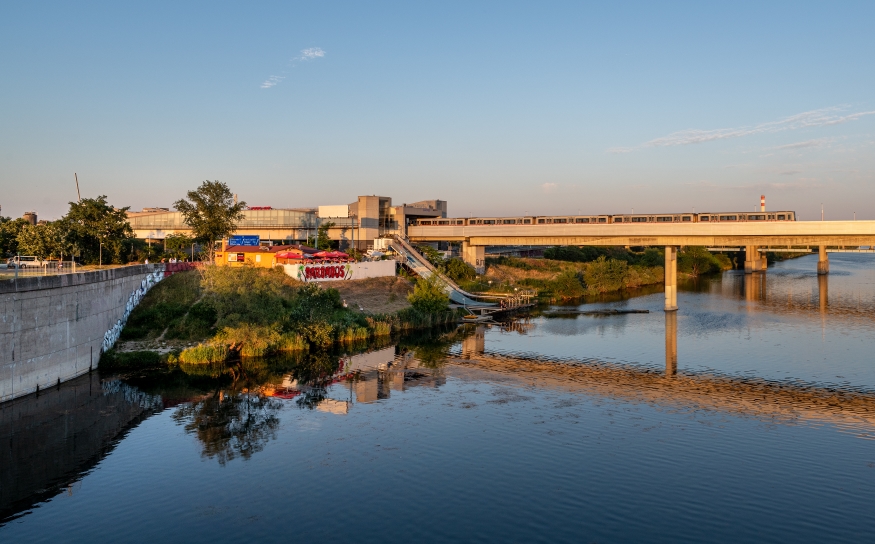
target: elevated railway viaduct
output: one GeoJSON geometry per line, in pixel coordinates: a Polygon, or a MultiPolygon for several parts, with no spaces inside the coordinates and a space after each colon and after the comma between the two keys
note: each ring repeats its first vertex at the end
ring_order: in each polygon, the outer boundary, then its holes
{"type": "Polygon", "coordinates": [[[777,221],[772,222],[669,223],[575,224],[456,225],[415,225],[408,227],[407,234],[411,242],[461,242],[463,259],[481,273],[485,272],[485,247],[490,246],[555,246],[559,245],[622,246],[661,246],[665,248],[665,311],[677,310],[677,249],[682,246],[741,246],[745,248],[745,271],[749,273],[765,271],[765,258],[760,256],[760,251],[769,247],[817,247],[819,251],[818,274],[827,274],[829,270],[827,248],[875,246],[875,221],[777,221]]]}

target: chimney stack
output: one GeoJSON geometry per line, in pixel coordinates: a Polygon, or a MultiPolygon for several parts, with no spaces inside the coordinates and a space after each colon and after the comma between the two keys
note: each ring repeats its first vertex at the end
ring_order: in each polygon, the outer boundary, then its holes
{"type": "Polygon", "coordinates": [[[760,210],[761,212],[765,212],[766,208],[765,199],[765,195],[761,195],[761,199],[760,210]]]}

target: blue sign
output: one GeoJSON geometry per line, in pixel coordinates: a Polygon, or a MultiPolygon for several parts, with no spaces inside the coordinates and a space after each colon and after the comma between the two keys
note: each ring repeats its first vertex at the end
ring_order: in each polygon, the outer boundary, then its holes
{"type": "Polygon", "coordinates": [[[254,246],[256,247],[260,245],[260,235],[239,235],[237,236],[232,236],[229,238],[228,245],[231,246],[254,246]]]}

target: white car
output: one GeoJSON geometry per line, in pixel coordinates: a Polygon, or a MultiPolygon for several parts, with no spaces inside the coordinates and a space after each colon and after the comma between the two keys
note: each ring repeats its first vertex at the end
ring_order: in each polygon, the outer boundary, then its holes
{"type": "Polygon", "coordinates": [[[35,256],[18,256],[7,259],[7,268],[11,269],[18,268],[24,269],[27,268],[37,268],[52,264],[53,261],[43,260],[35,256]]]}

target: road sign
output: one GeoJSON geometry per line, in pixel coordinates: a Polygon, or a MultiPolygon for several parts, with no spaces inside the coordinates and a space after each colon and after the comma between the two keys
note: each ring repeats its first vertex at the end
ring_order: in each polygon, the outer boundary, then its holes
{"type": "Polygon", "coordinates": [[[231,246],[251,246],[258,247],[260,244],[260,235],[239,235],[237,236],[232,236],[229,238],[228,245],[231,246]]]}

